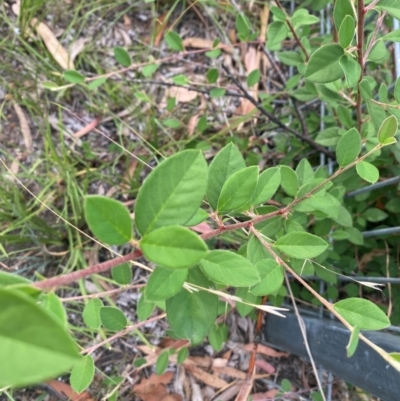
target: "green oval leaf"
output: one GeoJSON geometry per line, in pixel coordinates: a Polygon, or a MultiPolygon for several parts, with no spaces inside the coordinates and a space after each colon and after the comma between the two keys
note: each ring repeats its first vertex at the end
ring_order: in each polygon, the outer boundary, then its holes
{"type": "Polygon", "coordinates": [[[208,337],[210,344],[215,351],[219,352],[222,348],[222,346],[227,340],[229,332],[229,329],[227,325],[223,323],[219,324],[219,325],[215,324],[212,326],[208,334],[208,337]]]}
{"type": "Polygon", "coordinates": [[[125,328],[127,324],[127,320],[123,312],[119,309],[115,307],[108,306],[100,307],[100,316],[101,322],[105,329],[113,331],[117,331],[121,330],[125,328]]]}
{"type": "Polygon", "coordinates": [[[380,308],[369,300],[358,298],[348,298],[338,302],[333,305],[334,309],[351,325],[356,328],[356,326],[361,330],[380,330],[390,326],[390,320],[380,308]]]}
{"type": "Polygon", "coordinates": [[[306,259],[313,258],[323,253],[328,247],[328,243],[322,239],[316,236],[306,232],[292,232],[282,237],[277,240],[274,246],[276,248],[280,251],[291,257],[301,259],[306,259]]]}
{"type": "Polygon", "coordinates": [[[186,279],[188,274],[188,270],[184,269],[172,269],[157,267],[151,274],[146,285],[145,290],[145,295],[147,300],[154,302],[166,299],[176,294],[182,287],[186,279]]]}
{"type": "Polygon", "coordinates": [[[339,40],[340,44],[343,48],[347,48],[351,43],[353,39],[355,32],[355,22],[353,17],[349,15],[346,15],[342,22],[340,26],[339,33],[339,40]]]}
{"type": "Polygon", "coordinates": [[[111,275],[112,277],[118,284],[125,285],[130,283],[132,279],[132,269],[129,263],[123,263],[122,265],[116,266],[111,269],[111,275]]]}
{"type": "Polygon", "coordinates": [[[62,323],[50,313],[41,307],[30,297],[14,289],[0,288],[0,303],[1,307],[0,322],[0,360],[8,363],[0,363],[0,388],[22,386],[37,383],[64,373],[72,367],[80,358],[77,347],[62,323]]]}
{"type": "Polygon", "coordinates": [[[278,189],[281,182],[281,173],[279,167],[273,167],[269,168],[260,174],[257,184],[256,188],[252,196],[251,204],[255,206],[263,203],[271,199],[278,189]]]}
{"type": "Polygon", "coordinates": [[[158,357],[156,363],[156,374],[158,375],[162,375],[168,366],[169,362],[169,355],[168,351],[163,351],[158,357]]]}
{"type": "Polygon", "coordinates": [[[250,201],[257,185],[259,168],[256,166],[251,166],[238,171],[230,176],[226,181],[222,188],[219,200],[218,201],[218,212],[223,213],[227,213],[234,210],[247,210],[250,206],[250,201]]]}
{"type": "Polygon", "coordinates": [[[184,338],[190,340],[192,344],[196,344],[202,341],[213,324],[217,316],[218,308],[218,297],[214,294],[203,291],[191,292],[184,289],[166,301],[166,306],[167,318],[173,332],[180,338],[184,338]]]}
{"type": "Polygon", "coordinates": [[[179,35],[179,34],[173,31],[170,31],[166,33],[165,38],[166,41],[168,46],[171,50],[180,51],[184,51],[184,48],[182,39],[179,35]]]}
{"type": "Polygon", "coordinates": [[[361,138],[356,128],[352,128],[344,134],[339,140],[336,148],[336,152],[337,160],[340,166],[341,167],[345,167],[356,159],[359,154],[361,150],[361,138]]]}
{"type": "Polygon", "coordinates": [[[251,87],[255,85],[259,82],[261,75],[259,69],[255,69],[248,74],[247,79],[247,84],[250,88],[251,87]]]}
{"type": "Polygon", "coordinates": [[[346,347],[347,353],[347,357],[349,358],[354,355],[354,351],[355,352],[358,345],[359,339],[360,329],[356,326],[351,332],[351,333],[348,345],[346,347]]]}
{"type": "Polygon", "coordinates": [[[262,296],[272,294],[279,290],[283,283],[284,278],[283,269],[275,260],[269,259],[261,260],[256,264],[256,267],[259,272],[261,279],[261,281],[252,287],[250,288],[250,292],[255,295],[262,296]]]}
{"type": "Polygon", "coordinates": [[[343,70],[345,75],[347,86],[350,88],[355,86],[359,80],[361,72],[361,68],[357,61],[352,57],[345,54],[341,57],[339,62],[341,67],[343,70]]]}
{"type": "Polygon", "coordinates": [[[216,210],[222,187],[226,181],[231,175],[240,170],[245,168],[246,166],[245,162],[241,153],[233,143],[230,143],[219,151],[212,161],[209,167],[207,190],[207,195],[208,201],[211,207],[216,210]]]}
{"type": "Polygon", "coordinates": [[[298,178],[296,173],[293,169],[288,166],[282,165],[281,167],[280,165],[281,179],[281,185],[285,192],[290,196],[295,196],[299,187],[298,178]]]}
{"type": "Polygon", "coordinates": [[[316,50],[311,56],[306,68],[305,74],[305,78],[316,83],[327,83],[335,81],[343,77],[344,73],[339,62],[344,53],[343,48],[338,44],[327,44],[316,50]]]}
{"type": "Polygon", "coordinates": [[[0,287],[5,286],[23,284],[29,284],[32,282],[31,281],[27,279],[16,274],[4,272],[5,271],[0,271],[0,287]]]}
{"type": "Polygon", "coordinates": [[[220,284],[229,285],[237,287],[245,287],[255,284],[260,281],[260,277],[258,271],[255,266],[244,257],[229,251],[221,250],[215,250],[210,252],[207,256],[200,261],[200,265],[204,273],[211,279],[220,284]]]}
{"type": "Polygon", "coordinates": [[[94,298],[90,300],[89,300],[87,304],[85,306],[82,315],[84,323],[90,328],[94,330],[96,330],[100,327],[101,323],[100,314],[100,310],[103,306],[103,302],[98,298],[94,298]]]}
{"type": "Polygon", "coordinates": [[[199,236],[189,229],[179,226],[166,226],[158,229],[144,236],[140,243],[141,249],[146,257],[150,260],[165,267],[174,268],[188,268],[193,266],[207,254],[208,249],[206,244],[199,236]]]}
{"type": "Polygon", "coordinates": [[[62,323],[64,327],[67,327],[67,315],[63,303],[57,295],[54,292],[50,292],[42,295],[42,300],[40,305],[45,309],[51,313],[62,323]]]}
{"type": "Polygon", "coordinates": [[[207,183],[207,165],[203,156],[199,150],[186,150],[167,159],[154,169],[147,178],[141,188],[137,198],[135,210],[135,222],[138,230],[142,236],[162,226],[185,224],[197,211],[200,206],[204,196],[207,183]]]}
{"type": "Polygon", "coordinates": [[[74,366],[71,372],[70,378],[70,382],[71,386],[75,392],[80,393],[87,389],[92,382],[94,377],[95,369],[94,361],[90,355],[85,355],[87,356],[82,357],[80,361],[74,366]]]}
{"type": "Polygon", "coordinates": [[[78,71],[74,70],[65,70],[63,73],[63,75],[64,79],[71,83],[83,83],[84,81],[84,76],[79,73],[78,71]]]}
{"type": "Polygon", "coordinates": [[[377,182],[379,178],[379,171],[375,166],[370,163],[363,161],[356,165],[356,170],[359,176],[363,179],[368,182],[373,183],[377,182]]]}
{"type": "Polygon", "coordinates": [[[123,47],[117,47],[114,47],[113,52],[114,50],[114,56],[117,62],[120,64],[124,67],[129,67],[131,64],[131,58],[129,54],[123,47]]]}
{"type": "Polygon", "coordinates": [[[392,115],[386,118],[381,125],[378,134],[379,141],[381,144],[385,144],[385,141],[392,138],[396,135],[398,127],[398,123],[396,117],[392,115]]]}
{"type": "Polygon", "coordinates": [[[130,241],[132,237],[132,224],[129,212],[124,205],[117,201],[103,196],[92,195],[85,198],[84,207],[86,220],[90,229],[99,240],[110,245],[123,245],[130,241]]]}

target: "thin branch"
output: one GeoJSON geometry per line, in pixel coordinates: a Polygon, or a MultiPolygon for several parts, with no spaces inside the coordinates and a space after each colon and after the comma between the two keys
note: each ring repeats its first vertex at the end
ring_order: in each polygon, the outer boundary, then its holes
{"type": "MultiPolygon", "coordinates": [[[[289,18],[285,18],[287,19],[285,21],[293,35],[294,38],[298,45],[301,49],[305,56],[307,62],[309,60],[309,56],[307,51],[304,46],[301,42],[289,18]]],[[[286,12],[285,10],[281,4],[279,0],[275,0],[276,4],[285,14],[286,16],[286,12]]]]}
{"type": "Polygon", "coordinates": [[[303,135],[282,123],[279,119],[269,112],[252,96],[249,93],[237,79],[232,75],[227,67],[222,63],[222,67],[230,80],[239,88],[244,95],[244,97],[250,101],[261,113],[267,117],[281,128],[307,143],[316,150],[324,154],[330,158],[336,160],[335,154],[324,147],[314,142],[310,137],[303,135]]]}
{"type": "Polygon", "coordinates": [[[365,64],[372,49],[376,42],[375,41],[377,34],[381,26],[386,15],[386,12],[383,12],[378,19],[376,23],[374,31],[371,37],[367,48],[363,56],[363,63],[365,66],[365,64]]]}
{"type": "Polygon", "coordinates": [[[109,270],[114,267],[126,262],[134,260],[142,256],[142,252],[139,250],[135,250],[135,251],[126,255],[98,264],[97,264],[85,269],[72,272],[64,275],[58,276],[33,283],[33,286],[40,289],[47,289],[56,288],[72,283],[89,276],[95,274],[101,273],[109,270]]]}

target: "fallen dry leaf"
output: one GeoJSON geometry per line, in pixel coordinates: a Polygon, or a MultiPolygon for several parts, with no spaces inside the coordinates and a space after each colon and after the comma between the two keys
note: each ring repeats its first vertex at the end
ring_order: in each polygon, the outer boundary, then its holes
{"type": "Polygon", "coordinates": [[[277,389],[271,389],[266,392],[262,393],[258,393],[252,394],[252,400],[255,401],[265,401],[274,399],[274,398],[279,392],[279,390],[277,389]]]}
{"type": "Polygon", "coordinates": [[[53,389],[56,393],[63,395],[72,401],[95,401],[86,390],[84,392],[79,394],[73,391],[73,390],[69,384],[55,380],[50,380],[46,382],[46,385],[53,389]]]}
{"type": "Polygon", "coordinates": [[[192,101],[193,100],[198,96],[198,92],[190,90],[184,87],[170,87],[166,92],[166,97],[168,97],[175,98],[177,102],[183,103],[187,103],[192,101]]]}
{"type": "Polygon", "coordinates": [[[39,22],[36,18],[32,18],[30,24],[36,31],[43,41],[45,45],[54,58],[60,66],[64,69],[75,69],[73,62],[67,51],[60,43],[52,31],[49,26],[42,22],[39,22]]]}
{"type": "Polygon", "coordinates": [[[211,374],[198,367],[192,362],[190,360],[186,360],[183,364],[186,369],[197,379],[201,381],[207,385],[211,387],[218,388],[223,388],[227,386],[228,384],[226,381],[218,377],[217,375],[211,374]]]}
{"type": "MultiPolygon", "coordinates": [[[[207,39],[195,37],[190,37],[192,38],[187,38],[183,40],[183,45],[185,48],[188,47],[203,49],[213,49],[213,41],[207,39]]],[[[222,50],[227,53],[233,53],[234,48],[232,45],[219,43],[219,44],[215,47],[222,50]]]]}
{"type": "Polygon", "coordinates": [[[174,393],[175,394],[168,394],[161,399],[161,401],[182,401],[182,396],[178,394],[174,393]]]}
{"type": "Polygon", "coordinates": [[[13,103],[13,107],[16,113],[19,120],[20,127],[27,153],[30,153],[32,150],[32,144],[33,146],[31,132],[26,116],[22,109],[17,103],[13,103]]]}
{"type": "Polygon", "coordinates": [[[174,374],[173,372],[167,372],[159,376],[154,374],[147,379],[144,379],[138,384],[133,387],[133,391],[144,401],[159,401],[168,394],[166,386],[164,386],[172,381],[174,374]]]}
{"type": "MultiPolygon", "coordinates": [[[[275,350],[269,347],[262,344],[258,344],[257,351],[257,353],[266,355],[272,357],[288,357],[290,353],[280,352],[275,350]]],[[[245,350],[251,352],[253,351],[253,343],[251,343],[243,346],[243,350],[245,350]]]]}
{"type": "Polygon", "coordinates": [[[78,54],[80,54],[83,50],[87,42],[90,41],[90,38],[79,38],[71,44],[70,49],[70,57],[71,61],[74,61],[78,54]]]}
{"type": "Polygon", "coordinates": [[[255,365],[256,363],[256,366],[268,373],[272,374],[275,373],[275,368],[273,365],[266,361],[262,359],[257,359],[255,365]]]}

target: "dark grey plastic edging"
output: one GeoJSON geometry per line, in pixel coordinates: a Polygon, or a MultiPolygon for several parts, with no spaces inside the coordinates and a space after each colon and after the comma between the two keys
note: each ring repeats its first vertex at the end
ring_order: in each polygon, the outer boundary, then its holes
{"type": "MultiPolygon", "coordinates": [[[[361,388],[385,401],[400,401],[400,374],[378,354],[364,343],[360,342],[354,355],[349,359],[346,354],[346,346],[349,340],[349,331],[337,321],[326,318],[316,318],[302,315],[306,328],[308,341],[312,355],[316,363],[321,365],[327,370],[348,382],[361,388]]],[[[269,314],[266,319],[264,330],[265,339],[268,344],[306,359],[308,358],[302,335],[296,315],[292,312],[288,312],[284,318],[269,314]]],[[[385,350],[391,352],[400,352],[400,336],[385,332],[362,332],[366,337],[385,350]]]]}

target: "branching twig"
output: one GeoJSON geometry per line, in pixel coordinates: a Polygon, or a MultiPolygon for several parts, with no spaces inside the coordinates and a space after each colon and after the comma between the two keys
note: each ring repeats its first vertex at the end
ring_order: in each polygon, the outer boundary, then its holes
{"type": "Polygon", "coordinates": [[[250,101],[261,113],[267,117],[281,128],[307,143],[312,147],[330,158],[334,160],[336,159],[335,154],[324,147],[316,143],[309,137],[303,135],[282,123],[279,119],[269,112],[252,96],[249,93],[237,79],[233,77],[228,68],[222,63],[222,67],[230,80],[239,88],[244,95],[244,97],[250,101]]]}
{"type": "Polygon", "coordinates": [[[375,40],[378,32],[381,26],[386,15],[386,12],[382,12],[382,13],[379,17],[376,23],[374,31],[371,37],[367,48],[363,56],[363,63],[365,66],[365,64],[372,49],[372,48],[375,44],[375,40]]]}
{"type": "Polygon", "coordinates": [[[356,105],[357,125],[358,131],[361,132],[362,118],[362,100],[360,87],[360,83],[363,79],[364,67],[363,53],[364,39],[364,19],[366,11],[364,5],[364,0],[357,0],[358,2],[357,13],[358,11],[357,26],[357,59],[361,69],[360,77],[358,82],[357,89],[357,101],[356,105]]]}

